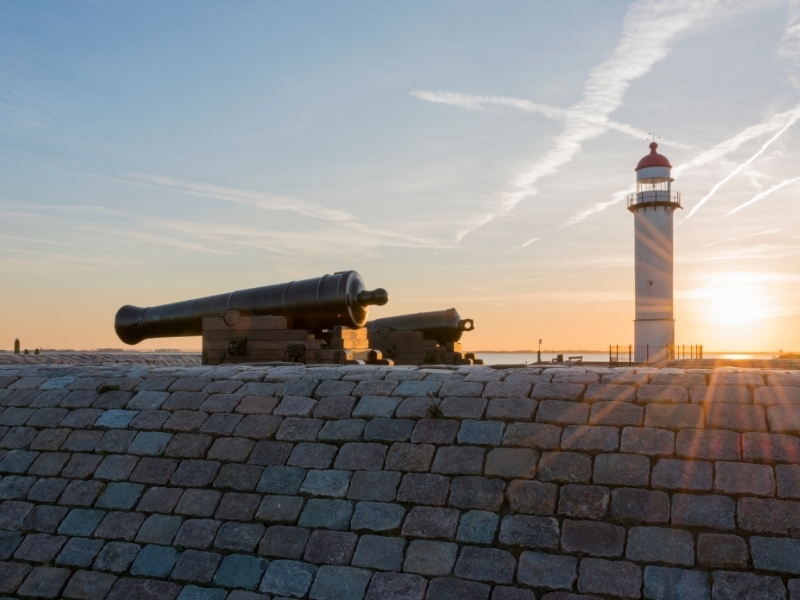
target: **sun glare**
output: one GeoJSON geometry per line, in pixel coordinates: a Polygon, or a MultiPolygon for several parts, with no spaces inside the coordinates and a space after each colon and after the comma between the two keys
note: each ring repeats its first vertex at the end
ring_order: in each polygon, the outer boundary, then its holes
{"type": "Polygon", "coordinates": [[[747,323],[763,317],[766,309],[765,300],[765,292],[760,284],[748,274],[727,274],[714,281],[704,289],[705,293],[701,297],[707,311],[707,320],[712,323],[731,324],[738,324],[747,323]]]}

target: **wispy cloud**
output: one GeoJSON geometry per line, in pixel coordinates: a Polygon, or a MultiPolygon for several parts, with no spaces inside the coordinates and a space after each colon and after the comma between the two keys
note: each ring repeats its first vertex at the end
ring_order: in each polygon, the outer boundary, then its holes
{"type": "Polygon", "coordinates": [[[713,186],[711,190],[693,207],[689,213],[678,225],[681,224],[690,218],[710,199],[711,199],[722,186],[734,177],[743,169],[747,167],[767,150],[771,144],[777,140],[784,133],[800,118],[800,105],[795,108],[786,124],[761,146],[759,150],[747,160],[739,165],[723,179],[713,186]]]}
{"type": "Polygon", "coordinates": [[[799,176],[794,178],[785,180],[758,194],[748,201],[738,206],[727,213],[726,217],[757,202],[765,198],[774,192],[782,188],[792,184],[800,180],[799,176]]]}
{"type": "MultiPolygon", "coordinates": [[[[591,114],[574,112],[569,109],[561,108],[517,98],[500,96],[471,95],[454,92],[445,92],[422,90],[414,90],[409,94],[420,99],[432,102],[445,104],[470,110],[485,111],[487,105],[494,105],[511,107],[525,112],[539,114],[550,119],[563,121],[571,116],[577,119],[584,118],[614,130],[617,130],[637,139],[645,139],[650,135],[646,132],[631,125],[608,120],[591,114]]],[[[661,143],[684,149],[692,149],[693,146],[674,141],[661,139],[661,143]]]]}
{"type": "Polygon", "coordinates": [[[597,203],[593,206],[579,211],[559,227],[562,229],[568,227],[621,202],[629,195],[635,192],[635,188],[631,187],[613,193],[609,201],[597,203]]]}
{"type": "Polygon", "coordinates": [[[535,237],[528,240],[519,246],[518,249],[522,249],[527,247],[536,242],[540,239],[539,237],[535,237]]]}
{"type": "Polygon", "coordinates": [[[555,138],[554,147],[543,157],[530,163],[491,204],[487,210],[471,219],[456,235],[458,241],[496,218],[510,214],[521,201],[537,193],[536,185],[539,179],[555,173],[581,150],[583,143],[600,135],[608,129],[608,116],[621,105],[624,95],[632,81],[643,76],[658,62],[668,55],[672,41],[701,17],[707,16],[717,3],[686,0],[682,2],[638,2],[630,7],[623,24],[623,36],[610,57],[591,71],[580,101],[571,106],[565,119],[565,130],[555,138]]]}

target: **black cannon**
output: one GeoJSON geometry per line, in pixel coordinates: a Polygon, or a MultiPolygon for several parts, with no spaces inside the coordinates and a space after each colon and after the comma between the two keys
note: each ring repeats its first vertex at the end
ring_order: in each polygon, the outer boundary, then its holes
{"type": "Polygon", "coordinates": [[[459,341],[463,333],[474,330],[474,321],[470,319],[462,319],[455,308],[434,311],[380,318],[367,323],[368,332],[377,333],[384,329],[391,331],[417,331],[424,333],[424,339],[435,340],[441,344],[459,341]]]}
{"type": "Polygon", "coordinates": [[[344,271],[316,278],[266,286],[146,308],[127,305],[120,308],[115,317],[115,329],[119,338],[126,344],[136,344],[145,339],[165,337],[198,336],[202,334],[203,317],[221,317],[232,309],[242,314],[258,316],[268,315],[289,317],[296,329],[305,329],[313,333],[339,326],[354,328],[365,326],[369,305],[385,305],[388,301],[388,292],[381,288],[371,291],[366,290],[361,276],[355,271],[344,271]]]}

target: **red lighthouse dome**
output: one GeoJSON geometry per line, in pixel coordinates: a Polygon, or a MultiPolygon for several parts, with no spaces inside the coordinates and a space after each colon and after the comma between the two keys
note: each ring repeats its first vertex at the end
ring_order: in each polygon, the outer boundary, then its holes
{"type": "Polygon", "coordinates": [[[640,160],[635,170],[638,171],[641,169],[649,167],[663,167],[672,168],[672,166],[667,158],[656,151],[658,144],[653,142],[649,145],[651,152],[640,160]]]}

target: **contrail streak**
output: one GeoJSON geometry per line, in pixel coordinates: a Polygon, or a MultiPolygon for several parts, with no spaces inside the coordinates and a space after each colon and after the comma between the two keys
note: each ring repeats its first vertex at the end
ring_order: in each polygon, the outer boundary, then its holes
{"type": "Polygon", "coordinates": [[[786,125],[762,145],[758,152],[757,152],[745,162],[741,164],[722,180],[715,185],[700,201],[678,225],[678,226],[690,218],[726,183],[765,152],[771,144],[775,141],[797,121],[800,117],[800,111],[796,110],[786,125]]]}
{"type": "Polygon", "coordinates": [[[758,194],[748,201],[733,209],[724,216],[728,216],[761,200],[776,191],[800,180],[800,177],[796,177],[781,182],[758,194]]]}

